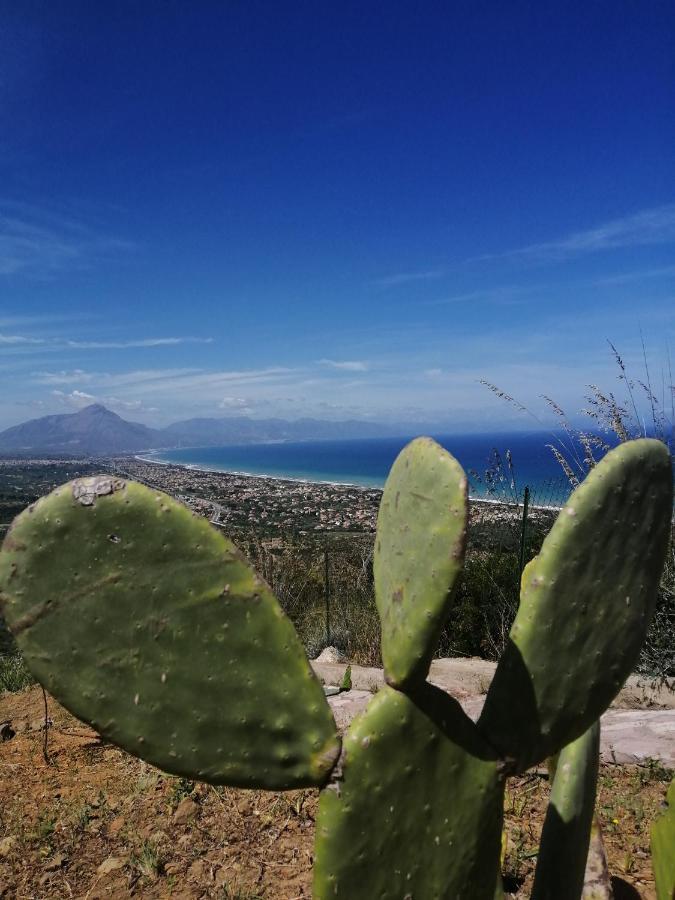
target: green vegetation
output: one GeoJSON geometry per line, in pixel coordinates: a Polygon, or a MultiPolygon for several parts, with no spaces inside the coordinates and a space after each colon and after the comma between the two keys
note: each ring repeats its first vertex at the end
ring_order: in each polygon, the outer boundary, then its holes
{"type": "MultiPolygon", "coordinates": [[[[625,396],[617,396],[614,391],[589,383],[584,408],[579,412],[590,428],[578,427],[556,401],[545,394],[540,395],[555,416],[559,426],[555,432],[551,430],[551,442],[548,446],[571,487],[575,488],[598,464],[598,460],[617,442],[621,444],[650,436],[662,442],[672,455],[675,449],[673,442],[675,434],[675,391],[669,357],[667,373],[664,369],[656,379],[652,374],[644,341],[641,334],[643,371],[637,376],[630,372],[617,349],[611,341],[607,340],[617,371],[617,379],[625,396]]],[[[641,651],[637,668],[640,673],[659,679],[675,676],[675,541],[671,533],[670,551],[663,570],[650,629],[641,651]]],[[[502,400],[535,421],[544,432],[547,427],[531,410],[501,388],[483,379],[482,384],[502,400]]],[[[487,483],[495,482],[495,472],[487,472],[487,483]]],[[[496,474],[501,476],[501,461],[497,458],[496,474]]]]}
{"type": "MultiPolygon", "coordinates": [[[[442,894],[491,899],[499,893],[504,780],[563,750],[552,791],[551,824],[544,829],[537,878],[541,896],[562,897],[556,874],[568,862],[570,882],[563,892],[577,891],[579,864],[588,849],[588,829],[573,827],[580,808],[585,819],[594,802],[597,723],[635,663],[652,611],[670,537],[672,477],[670,457],[660,441],[636,440],[609,453],[571,497],[522,577],[519,607],[477,726],[465,715],[458,703],[426,682],[430,661],[456,588],[467,538],[466,478],[452,457],[430,439],[417,439],[403,451],[386,486],[378,520],[374,582],[387,682],[344,736],[344,755],[326,699],[277,600],[230,542],[171,498],[139,485],[107,477],[81,479],[54,492],[18,519],[0,557],[0,589],[6,617],[32,670],[51,693],[105,737],[146,760],[186,779],[263,788],[323,787],[317,818],[314,896],[340,898],[442,894]]],[[[159,871],[162,859],[142,849],[134,863],[148,878],[159,871]]]]}
{"type": "Polygon", "coordinates": [[[27,666],[23,657],[18,650],[0,656],[0,693],[5,691],[12,692],[20,691],[35,683],[35,679],[27,666]]]}

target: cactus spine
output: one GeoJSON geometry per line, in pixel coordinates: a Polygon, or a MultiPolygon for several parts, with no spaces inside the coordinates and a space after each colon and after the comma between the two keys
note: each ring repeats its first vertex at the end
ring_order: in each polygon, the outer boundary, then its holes
{"type": "MultiPolygon", "coordinates": [[[[173,500],[156,491],[108,477],[78,480],[57,490],[17,517],[0,554],[0,598],[6,619],[36,677],[67,707],[118,745],[164,769],[211,782],[284,789],[304,785],[324,786],[318,816],[314,888],[316,899],[501,897],[499,870],[503,779],[570,745],[561,756],[577,763],[573,778],[563,763],[556,776],[552,810],[560,819],[547,827],[538,884],[555,877],[546,835],[566,840],[565,824],[592,813],[591,749],[598,738],[593,724],[609,704],[633,666],[650,618],[669,534],[672,505],[672,474],[668,452],[658,441],[640,440],[611,451],[569,500],[536,559],[525,571],[520,609],[477,727],[455,702],[425,682],[437,638],[451,607],[453,588],[462,564],[467,520],[466,479],[458,463],[432,440],[422,437],[403,450],[384,489],[376,539],[375,578],[387,686],[352,724],[341,744],[326,701],[292,628],[266,584],[252,571],[232,544],[173,500]]],[[[570,891],[576,891],[587,833],[565,844],[571,861],[570,891]]]]}

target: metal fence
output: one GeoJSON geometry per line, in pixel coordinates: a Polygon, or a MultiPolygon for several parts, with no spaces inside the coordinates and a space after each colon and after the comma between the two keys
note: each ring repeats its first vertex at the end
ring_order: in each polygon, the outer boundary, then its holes
{"type": "MultiPolygon", "coordinates": [[[[373,567],[374,534],[339,531],[315,533],[300,532],[266,533],[253,527],[230,530],[229,534],[272,588],[298,630],[310,656],[317,655],[324,646],[335,645],[356,663],[375,665],[379,663],[379,620],[374,600],[373,567]]],[[[506,480],[496,481],[488,491],[472,492],[464,569],[455,596],[450,620],[441,637],[437,653],[443,656],[479,656],[496,659],[503,650],[519,600],[520,579],[523,568],[538,551],[571,488],[563,478],[552,480],[519,490],[506,480]]],[[[645,651],[643,670],[670,673],[675,670],[675,594],[672,587],[675,556],[671,553],[669,582],[665,577],[663,595],[645,651]]],[[[12,642],[0,618],[0,654],[9,651],[12,642]]]]}
{"type": "MultiPolygon", "coordinates": [[[[365,656],[354,628],[372,630],[371,619],[377,620],[374,602],[372,564],[375,535],[339,532],[274,536],[261,536],[252,531],[235,533],[233,537],[254,566],[272,587],[300,631],[311,654],[324,646],[335,645],[348,655],[365,656]]],[[[527,485],[519,496],[511,490],[471,499],[465,568],[456,599],[460,618],[442,639],[440,653],[499,656],[518,603],[520,577],[523,567],[538,551],[558,512],[560,500],[570,489],[561,478],[530,489],[527,485]]],[[[379,639],[371,634],[365,641],[374,663],[379,639]]]]}

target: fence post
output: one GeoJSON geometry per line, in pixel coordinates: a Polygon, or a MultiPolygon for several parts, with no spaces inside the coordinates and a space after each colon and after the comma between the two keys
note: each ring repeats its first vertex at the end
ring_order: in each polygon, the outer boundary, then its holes
{"type": "Polygon", "coordinates": [[[523,510],[521,528],[520,553],[519,566],[519,578],[522,573],[525,563],[525,544],[528,510],[530,495],[529,485],[524,488],[523,505],[523,510]]]}
{"type": "Polygon", "coordinates": [[[329,578],[329,561],[328,548],[324,547],[324,590],[325,602],[326,624],[326,638],[327,646],[331,646],[330,617],[330,601],[329,578]]]}

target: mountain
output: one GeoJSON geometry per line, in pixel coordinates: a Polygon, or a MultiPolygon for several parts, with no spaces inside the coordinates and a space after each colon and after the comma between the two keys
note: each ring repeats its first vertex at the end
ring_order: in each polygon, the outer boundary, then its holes
{"type": "Polygon", "coordinates": [[[245,417],[211,418],[197,418],[177,422],[162,429],[153,429],[140,424],[126,421],[100,404],[93,404],[75,413],[46,416],[0,431],[0,454],[12,453],[28,456],[50,454],[84,456],[105,456],[130,453],[151,448],[166,448],[192,446],[214,446],[239,443],[258,443],[263,441],[340,439],[378,437],[400,433],[385,426],[357,421],[326,421],[307,418],[294,421],[279,419],[256,420],[245,417]]]}
{"type": "Polygon", "coordinates": [[[215,446],[237,443],[256,443],[266,441],[293,441],[341,439],[379,437],[399,433],[382,425],[355,420],[343,421],[330,421],[307,418],[291,421],[276,418],[268,419],[252,419],[240,416],[221,418],[197,418],[177,422],[162,429],[160,433],[166,442],[163,446],[215,446]]]}
{"type": "Polygon", "coordinates": [[[92,456],[128,453],[157,446],[159,438],[156,431],[140,424],[128,422],[99,404],[93,404],[75,413],[46,416],[12,427],[0,433],[0,453],[10,452],[31,455],[47,453],[63,455],[92,456]]]}

